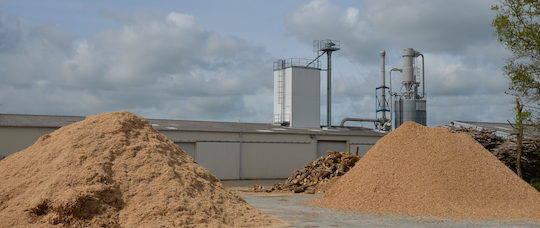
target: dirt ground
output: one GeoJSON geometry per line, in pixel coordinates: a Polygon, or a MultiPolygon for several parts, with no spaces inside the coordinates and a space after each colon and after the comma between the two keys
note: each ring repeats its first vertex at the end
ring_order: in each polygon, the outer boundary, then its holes
{"type": "Polygon", "coordinates": [[[290,224],[288,227],[388,227],[405,227],[418,228],[443,227],[447,228],[470,227],[540,227],[540,222],[536,222],[523,220],[456,220],[440,218],[418,217],[410,217],[367,214],[356,212],[340,211],[312,206],[306,203],[310,199],[322,197],[320,194],[303,194],[281,193],[257,193],[247,192],[245,191],[254,185],[270,185],[280,180],[251,180],[247,181],[222,181],[227,188],[238,192],[243,199],[253,206],[269,214],[276,216],[290,224]]]}

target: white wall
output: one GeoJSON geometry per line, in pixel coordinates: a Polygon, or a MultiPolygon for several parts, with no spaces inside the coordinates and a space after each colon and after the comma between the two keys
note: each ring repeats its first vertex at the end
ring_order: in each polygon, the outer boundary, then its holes
{"type": "Polygon", "coordinates": [[[291,123],[291,127],[300,128],[320,128],[320,70],[318,69],[301,67],[290,67],[288,68],[274,71],[274,123],[280,123],[279,120],[291,123]],[[280,103],[280,74],[284,74],[284,90],[283,88],[284,103],[280,103]]]}
{"type": "Polygon", "coordinates": [[[197,150],[196,155],[196,161],[201,165],[206,168],[219,179],[240,179],[240,143],[209,142],[198,142],[196,146],[197,150]]]}
{"type": "Polygon", "coordinates": [[[320,70],[312,68],[293,67],[291,68],[292,84],[292,89],[291,94],[292,98],[291,111],[292,116],[291,127],[300,128],[320,128],[320,70]]]}
{"type": "Polygon", "coordinates": [[[315,158],[315,149],[314,144],[297,144],[275,143],[244,143],[242,148],[241,165],[241,175],[242,179],[263,179],[286,178],[291,175],[292,169],[301,169],[309,162],[313,161],[315,158]]]}
{"type": "Polygon", "coordinates": [[[371,148],[375,144],[365,143],[361,143],[357,144],[350,144],[350,147],[349,152],[351,152],[353,154],[363,157],[371,148]]]}
{"type": "Polygon", "coordinates": [[[317,157],[326,156],[328,150],[340,152],[344,152],[347,151],[346,145],[347,141],[333,141],[321,140],[317,142],[317,157]]]}
{"type": "Polygon", "coordinates": [[[182,150],[183,151],[189,155],[194,158],[196,158],[196,144],[193,142],[182,142],[180,143],[176,143],[182,150]]]}
{"type": "MultiPolygon", "coordinates": [[[[224,179],[260,179],[287,178],[291,173],[292,169],[300,169],[317,157],[318,141],[325,141],[330,142],[341,141],[340,146],[346,145],[345,149],[354,151],[355,146],[360,146],[360,151],[365,151],[380,138],[379,137],[322,135],[293,134],[223,132],[178,131],[164,130],[159,132],[164,134],[197,160],[199,164],[203,165],[219,178],[224,179]]],[[[23,149],[31,145],[42,135],[53,131],[57,128],[46,128],[0,127],[0,154],[5,156],[23,149]]]]}
{"type": "Polygon", "coordinates": [[[57,128],[42,128],[20,127],[0,127],[0,156],[5,157],[11,154],[25,149],[29,146],[35,143],[36,140],[41,136],[50,133],[57,128]]]}

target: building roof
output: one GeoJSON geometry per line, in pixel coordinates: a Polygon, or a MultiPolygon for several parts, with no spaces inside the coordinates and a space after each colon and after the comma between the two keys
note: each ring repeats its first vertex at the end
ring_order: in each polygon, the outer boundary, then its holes
{"type": "MultiPolygon", "coordinates": [[[[466,121],[454,121],[446,124],[446,125],[450,125],[460,127],[460,126],[465,127],[481,129],[486,129],[495,131],[495,135],[496,134],[502,137],[510,138],[514,137],[513,135],[515,131],[511,123],[506,123],[488,122],[466,121]]],[[[540,138],[540,132],[534,126],[530,125],[525,125],[524,134],[526,138],[540,138]]]]}
{"type": "MultiPolygon", "coordinates": [[[[157,131],[189,131],[212,132],[234,132],[257,133],[301,134],[324,135],[337,135],[360,136],[375,136],[380,137],[385,135],[373,129],[362,127],[349,127],[343,128],[321,129],[295,128],[285,127],[264,123],[250,123],[228,122],[204,121],[180,120],[156,119],[147,119],[157,131]]],[[[0,114],[0,127],[28,127],[51,128],[58,128],[84,119],[84,117],[80,116],[37,115],[18,114],[0,114]]]]}

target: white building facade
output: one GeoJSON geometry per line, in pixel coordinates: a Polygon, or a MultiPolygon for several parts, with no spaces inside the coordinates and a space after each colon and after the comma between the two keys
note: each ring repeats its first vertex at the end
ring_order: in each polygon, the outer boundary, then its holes
{"type": "MultiPolygon", "coordinates": [[[[317,129],[299,129],[260,123],[240,123],[222,122],[150,119],[152,126],[175,143],[200,164],[208,169],[217,177],[224,180],[251,179],[276,179],[288,177],[293,169],[301,169],[308,163],[320,156],[325,155],[327,150],[348,151],[361,156],[384,135],[367,128],[338,128],[329,130],[317,129]]],[[[85,117],[30,115],[0,114],[0,156],[6,157],[31,145],[42,135],[47,134],[61,127],[83,119],[85,117]]]]}

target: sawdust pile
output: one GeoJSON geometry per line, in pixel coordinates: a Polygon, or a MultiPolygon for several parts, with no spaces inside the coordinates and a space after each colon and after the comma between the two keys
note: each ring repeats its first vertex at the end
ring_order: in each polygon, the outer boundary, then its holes
{"type": "MultiPolygon", "coordinates": [[[[517,143],[515,139],[507,139],[497,136],[493,130],[482,129],[482,130],[460,127],[446,126],[450,132],[457,133],[466,133],[472,137],[500,160],[504,164],[516,173],[517,143]]],[[[528,182],[540,182],[540,154],[538,153],[540,150],[540,139],[529,138],[525,138],[522,143],[522,153],[521,157],[522,179],[528,182]]]]}
{"type": "Polygon", "coordinates": [[[290,191],[296,193],[301,193],[303,192],[312,194],[315,193],[320,193],[326,191],[327,187],[340,177],[350,170],[360,158],[360,157],[347,152],[327,151],[327,155],[318,158],[314,161],[309,163],[301,170],[294,169],[291,175],[284,182],[276,184],[270,187],[258,186],[253,187],[255,191],[269,192],[276,191],[290,191]]]}
{"type": "Polygon", "coordinates": [[[411,122],[407,122],[396,130],[379,140],[375,146],[347,173],[331,186],[324,197],[314,201],[315,204],[333,208],[366,212],[413,216],[430,216],[437,217],[483,219],[494,218],[517,218],[540,219],[540,193],[523,181],[467,134],[454,134],[442,127],[430,128],[411,122]]]}
{"type": "Polygon", "coordinates": [[[200,226],[243,227],[266,226],[277,224],[277,220],[252,207],[235,194],[227,191],[215,177],[178,148],[175,144],[153,129],[146,120],[128,112],[114,112],[88,117],[83,121],[66,126],[48,135],[42,136],[35,144],[0,161],[0,227],[40,226],[87,227],[187,227],[200,226]]]}

